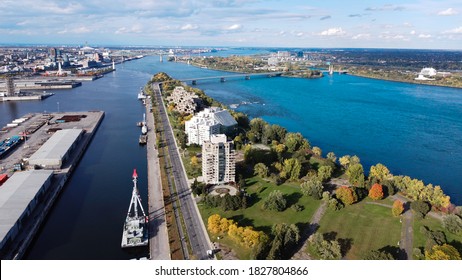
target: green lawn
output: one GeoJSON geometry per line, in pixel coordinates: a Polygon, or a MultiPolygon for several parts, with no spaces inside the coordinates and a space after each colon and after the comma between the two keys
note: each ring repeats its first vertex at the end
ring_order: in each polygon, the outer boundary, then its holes
{"type": "MultiPolygon", "coordinates": [[[[249,208],[235,211],[227,211],[225,212],[218,208],[209,208],[200,204],[199,206],[205,225],[207,225],[207,218],[213,214],[218,214],[224,217],[232,219],[240,226],[252,226],[257,230],[263,231],[269,235],[272,225],[280,223],[295,224],[303,231],[306,229],[312,216],[319,206],[321,201],[315,200],[310,197],[303,196],[300,192],[296,184],[285,184],[278,186],[271,182],[264,181],[258,177],[253,177],[246,180],[247,185],[246,190],[251,196],[249,208]],[[262,210],[263,199],[271,192],[276,189],[281,191],[285,196],[288,202],[288,208],[282,212],[262,210]],[[300,212],[296,212],[289,207],[295,203],[302,205],[304,209],[300,212]]],[[[220,241],[231,247],[235,248],[239,258],[244,259],[248,259],[250,254],[247,250],[235,246],[228,240],[225,239],[220,241]]]]}
{"type": "Polygon", "coordinates": [[[414,236],[413,247],[416,248],[424,249],[426,242],[426,238],[420,231],[421,226],[427,226],[430,230],[435,231],[442,231],[445,233],[448,243],[452,245],[458,249],[462,254],[462,236],[453,234],[444,229],[440,220],[428,216],[424,219],[419,219],[415,218],[413,228],[414,232],[414,236]]]}
{"type": "Polygon", "coordinates": [[[196,177],[201,176],[200,168],[201,164],[199,161],[199,166],[194,172],[191,163],[191,157],[196,155],[197,154],[202,152],[202,150],[200,146],[189,146],[188,148],[187,146],[185,151],[181,151],[181,157],[187,174],[189,179],[195,178],[196,177]]]}
{"type": "Polygon", "coordinates": [[[320,222],[320,227],[317,231],[335,237],[342,245],[343,252],[346,253],[345,259],[361,259],[363,255],[371,250],[376,250],[388,246],[397,247],[397,244],[400,239],[401,229],[401,224],[398,218],[393,217],[390,208],[378,205],[368,204],[366,202],[371,200],[366,200],[347,207],[339,211],[327,210],[320,222]]]}

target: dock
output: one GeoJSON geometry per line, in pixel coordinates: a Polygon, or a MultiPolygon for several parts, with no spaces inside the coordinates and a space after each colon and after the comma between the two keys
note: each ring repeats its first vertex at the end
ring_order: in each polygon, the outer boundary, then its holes
{"type": "Polygon", "coordinates": [[[11,137],[15,135],[26,135],[24,141],[10,153],[0,161],[0,174],[7,174],[8,178],[2,185],[0,189],[0,258],[4,260],[9,259],[21,259],[25,253],[53,205],[92,139],[104,117],[104,111],[90,111],[88,112],[73,112],[29,115],[26,120],[19,125],[0,134],[1,139],[11,137]],[[48,154],[49,150],[44,153],[40,149],[46,145],[56,147],[55,156],[48,154]],[[18,164],[23,171],[13,171],[18,164]],[[63,146],[68,147],[63,155],[61,150],[63,146]],[[28,132],[26,128],[35,128],[28,132]],[[35,164],[29,164],[33,159],[35,164]]]}
{"type": "Polygon", "coordinates": [[[147,140],[148,190],[148,202],[149,224],[149,249],[150,259],[155,260],[171,260],[170,251],[169,240],[166,221],[166,215],[164,205],[163,194],[160,176],[160,167],[158,155],[158,151],[156,147],[156,139],[154,117],[152,113],[150,113],[151,100],[150,99],[146,108],[146,121],[149,128],[147,132],[148,139],[147,140]]]}

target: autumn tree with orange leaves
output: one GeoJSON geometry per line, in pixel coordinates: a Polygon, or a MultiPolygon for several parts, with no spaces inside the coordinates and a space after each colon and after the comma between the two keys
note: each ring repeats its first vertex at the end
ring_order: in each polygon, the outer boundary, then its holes
{"type": "Polygon", "coordinates": [[[379,200],[383,198],[384,194],[383,195],[383,190],[382,185],[381,185],[377,183],[373,184],[370,190],[368,195],[371,199],[375,200],[379,200]]]}
{"type": "Polygon", "coordinates": [[[404,209],[404,207],[403,202],[402,202],[399,200],[395,200],[392,207],[392,212],[393,216],[397,217],[403,213],[404,209]]]}
{"type": "Polygon", "coordinates": [[[347,186],[342,186],[338,188],[335,193],[336,197],[345,205],[350,205],[356,202],[357,201],[357,197],[355,193],[352,189],[347,186]]]}

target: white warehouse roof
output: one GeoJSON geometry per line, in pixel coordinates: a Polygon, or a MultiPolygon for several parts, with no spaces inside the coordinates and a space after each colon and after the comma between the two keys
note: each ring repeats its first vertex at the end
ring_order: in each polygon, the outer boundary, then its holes
{"type": "Polygon", "coordinates": [[[63,157],[64,157],[83,131],[82,129],[63,129],[55,132],[53,136],[38,149],[29,159],[29,164],[34,165],[48,165],[61,166],[61,161],[63,157]]]}
{"type": "Polygon", "coordinates": [[[29,204],[45,183],[53,174],[53,170],[31,170],[33,171],[15,172],[0,188],[0,240],[4,239],[6,235],[20,217],[29,204]]]}

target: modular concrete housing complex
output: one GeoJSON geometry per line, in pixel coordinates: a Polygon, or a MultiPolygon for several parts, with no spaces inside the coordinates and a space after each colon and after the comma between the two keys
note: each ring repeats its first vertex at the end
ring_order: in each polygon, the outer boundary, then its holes
{"type": "Polygon", "coordinates": [[[68,157],[68,155],[72,152],[78,141],[82,137],[83,133],[83,129],[65,129],[54,132],[56,133],[28,159],[29,165],[38,166],[42,168],[61,168],[63,163],[68,157]]]}
{"type": "Polygon", "coordinates": [[[220,184],[224,183],[235,182],[235,152],[233,148],[233,141],[227,141],[226,135],[222,134],[212,135],[209,141],[204,141],[202,148],[202,173],[203,179],[206,184],[220,184]]]}

